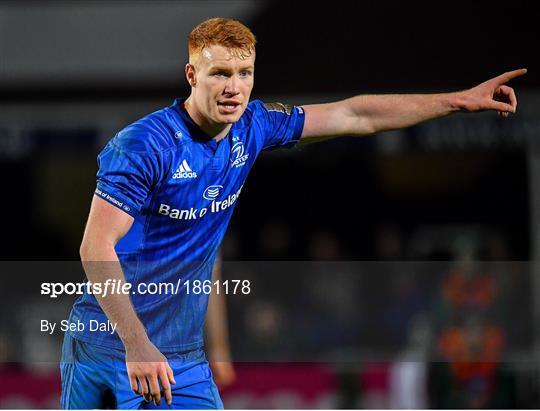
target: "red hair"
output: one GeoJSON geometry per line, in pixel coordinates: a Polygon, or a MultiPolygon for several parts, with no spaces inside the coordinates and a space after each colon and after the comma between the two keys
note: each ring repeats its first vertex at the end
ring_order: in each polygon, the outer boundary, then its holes
{"type": "Polygon", "coordinates": [[[255,50],[256,39],[251,30],[237,20],[222,18],[212,18],[202,22],[194,28],[188,36],[189,61],[192,65],[198,59],[203,49],[210,46],[217,45],[222,46],[230,50],[235,57],[246,58],[253,54],[255,50]]]}

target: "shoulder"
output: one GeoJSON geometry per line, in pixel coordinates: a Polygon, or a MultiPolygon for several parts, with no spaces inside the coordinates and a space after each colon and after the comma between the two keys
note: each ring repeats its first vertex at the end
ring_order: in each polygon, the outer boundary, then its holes
{"type": "Polygon", "coordinates": [[[278,102],[263,102],[260,100],[252,100],[248,105],[246,112],[252,116],[263,117],[267,115],[272,112],[285,114],[290,115],[294,112],[295,107],[291,105],[278,102]]]}
{"type": "Polygon", "coordinates": [[[175,147],[177,142],[174,137],[175,133],[175,129],[173,120],[168,108],[164,108],[147,115],[130,124],[118,132],[110,142],[115,147],[120,150],[135,153],[142,153],[151,154],[162,153],[175,147]]]}
{"type": "Polygon", "coordinates": [[[267,103],[260,100],[252,100],[248,105],[245,111],[244,115],[248,117],[249,120],[257,119],[262,116],[266,116],[269,112],[274,111],[279,111],[286,112],[291,110],[291,107],[287,105],[279,103],[267,103]]]}

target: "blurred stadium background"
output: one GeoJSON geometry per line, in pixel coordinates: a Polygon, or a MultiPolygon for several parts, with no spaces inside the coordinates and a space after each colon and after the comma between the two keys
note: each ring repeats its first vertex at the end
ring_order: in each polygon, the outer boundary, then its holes
{"type": "Polygon", "coordinates": [[[330,101],[360,93],[433,92],[463,89],[513,68],[527,67],[530,74],[513,82],[519,101],[518,113],[504,121],[493,113],[457,115],[405,130],[363,139],[347,139],[262,155],[247,182],[223,246],[224,277],[252,279],[259,287],[248,297],[228,298],[230,335],[238,380],[222,392],[226,407],[237,408],[540,408],[540,303],[540,283],[534,262],[539,259],[540,185],[540,89],[537,64],[539,29],[529,2],[515,1],[501,9],[486,1],[430,2],[426,1],[328,2],[323,4],[265,1],[19,1],[0,2],[0,169],[3,181],[1,265],[4,284],[0,293],[0,408],[58,408],[59,400],[58,358],[61,339],[41,335],[38,323],[44,312],[52,318],[66,318],[71,299],[49,300],[39,295],[39,284],[52,278],[36,271],[32,276],[6,261],[75,261],[94,186],[97,152],[121,127],[189,92],[182,71],[187,58],[185,40],[190,28],[209,16],[235,17],[252,28],[258,39],[256,83],[253,98],[299,104],[330,101]]]}

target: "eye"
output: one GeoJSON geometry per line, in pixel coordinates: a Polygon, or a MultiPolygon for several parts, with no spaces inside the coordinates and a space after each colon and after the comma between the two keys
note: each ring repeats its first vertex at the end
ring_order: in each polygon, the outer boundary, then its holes
{"type": "Polygon", "coordinates": [[[252,75],[252,72],[249,70],[244,70],[240,72],[240,76],[243,77],[247,77],[252,75]]]}
{"type": "Polygon", "coordinates": [[[219,77],[228,77],[228,74],[226,72],[222,71],[217,71],[212,74],[212,76],[219,77]]]}

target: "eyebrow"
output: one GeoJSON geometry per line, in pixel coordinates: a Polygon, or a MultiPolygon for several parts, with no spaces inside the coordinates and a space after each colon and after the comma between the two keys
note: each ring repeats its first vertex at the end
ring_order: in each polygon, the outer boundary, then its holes
{"type": "MultiPolygon", "coordinates": [[[[231,71],[231,68],[227,67],[219,66],[215,66],[210,68],[210,71],[231,71]]],[[[249,66],[240,67],[238,71],[249,70],[253,71],[254,70],[254,66],[253,65],[249,65],[249,66]]]]}

